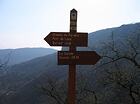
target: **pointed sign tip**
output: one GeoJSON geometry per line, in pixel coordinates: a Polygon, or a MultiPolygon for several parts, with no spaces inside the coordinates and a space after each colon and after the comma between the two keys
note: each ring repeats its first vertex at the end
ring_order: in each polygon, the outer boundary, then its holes
{"type": "Polygon", "coordinates": [[[72,12],[76,12],[78,11],[74,8],[70,11],[72,12]]]}

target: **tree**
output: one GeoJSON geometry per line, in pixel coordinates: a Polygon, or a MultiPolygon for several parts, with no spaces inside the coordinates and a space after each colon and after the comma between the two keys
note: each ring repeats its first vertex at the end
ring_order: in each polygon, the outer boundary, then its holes
{"type": "MultiPolygon", "coordinates": [[[[129,37],[127,39],[120,42],[116,41],[114,37],[114,33],[112,31],[111,40],[109,43],[105,44],[104,49],[106,49],[102,54],[102,59],[103,59],[101,63],[98,67],[98,68],[100,67],[104,68],[105,72],[104,78],[102,78],[102,82],[106,85],[110,85],[115,89],[112,91],[117,90],[121,90],[118,92],[122,94],[125,93],[131,98],[131,104],[140,104],[140,70],[139,72],[140,68],[140,32],[136,33],[135,33],[129,37]]],[[[130,99],[125,98],[128,100],[127,103],[129,103],[129,100],[130,99]]],[[[124,100],[126,99],[121,99],[124,100]]]]}
{"type": "Polygon", "coordinates": [[[44,94],[48,96],[48,100],[52,101],[49,103],[58,104],[66,104],[67,103],[66,100],[67,100],[66,95],[66,86],[64,84],[65,80],[63,81],[59,81],[58,79],[54,78],[47,78],[47,85],[45,86],[41,86],[41,90],[42,89],[44,94]]]}
{"type": "MultiPolygon", "coordinates": [[[[50,103],[57,104],[67,104],[67,80],[58,79],[52,78],[47,78],[47,85],[45,86],[41,86],[41,90],[42,89],[44,94],[48,96],[49,98],[48,100],[52,101],[49,103],[52,104],[50,103]]],[[[77,104],[97,104],[97,96],[95,92],[91,86],[90,88],[90,85],[88,81],[89,80],[87,76],[86,76],[81,73],[80,74],[77,78],[78,82],[77,80],[77,91],[76,89],[77,94],[76,92],[77,98],[77,104]]]]}

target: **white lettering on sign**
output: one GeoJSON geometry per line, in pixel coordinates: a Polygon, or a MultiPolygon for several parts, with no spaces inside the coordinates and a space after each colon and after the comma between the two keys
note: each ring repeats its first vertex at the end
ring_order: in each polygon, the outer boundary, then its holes
{"type": "Polygon", "coordinates": [[[53,33],[54,38],[56,36],[62,36],[62,34],[59,34],[53,33]]]}
{"type": "Polygon", "coordinates": [[[59,59],[63,59],[62,60],[64,59],[69,60],[73,60],[78,59],[76,60],[80,59],[80,56],[75,54],[72,52],[66,53],[68,52],[63,52],[59,53],[59,59]]]}
{"type": "Polygon", "coordinates": [[[69,59],[69,57],[67,56],[61,56],[58,58],[63,59],[69,59]]]}

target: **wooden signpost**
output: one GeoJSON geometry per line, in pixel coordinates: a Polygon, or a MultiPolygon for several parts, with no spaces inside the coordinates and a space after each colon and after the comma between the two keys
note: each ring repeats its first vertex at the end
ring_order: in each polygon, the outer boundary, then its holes
{"type": "Polygon", "coordinates": [[[100,57],[95,51],[76,51],[76,46],[81,47],[87,47],[88,43],[88,33],[77,33],[77,11],[74,9],[73,8],[70,12],[70,32],[52,32],[45,37],[44,40],[51,46],[69,46],[69,51],[58,51],[58,65],[69,65],[68,88],[68,104],[76,104],[76,65],[92,65],[96,64],[100,57]]]}

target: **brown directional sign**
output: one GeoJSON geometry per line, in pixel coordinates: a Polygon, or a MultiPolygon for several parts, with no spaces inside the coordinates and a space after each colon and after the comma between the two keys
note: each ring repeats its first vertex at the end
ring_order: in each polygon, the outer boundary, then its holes
{"type": "Polygon", "coordinates": [[[93,65],[97,63],[97,62],[101,57],[94,51],[77,51],[73,52],[67,51],[58,51],[58,65],[70,65],[68,64],[73,65],[77,65],[75,64],[80,65],[93,65]]]}
{"type": "Polygon", "coordinates": [[[69,32],[51,32],[43,39],[51,46],[77,46],[81,47],[85,46],[86,47],[88,43],[87,44],[88,37],[88,33],[77,33],[72,35],[71,36],[69,32]]]}

